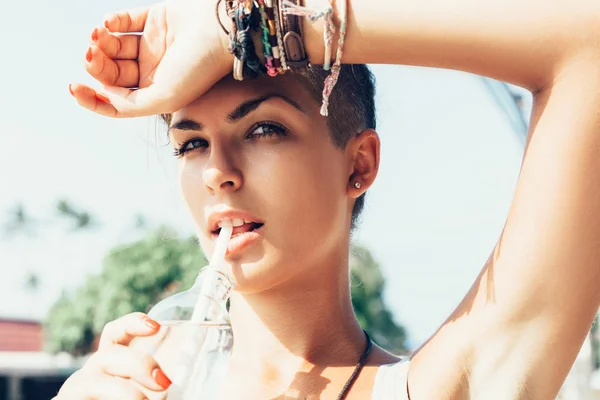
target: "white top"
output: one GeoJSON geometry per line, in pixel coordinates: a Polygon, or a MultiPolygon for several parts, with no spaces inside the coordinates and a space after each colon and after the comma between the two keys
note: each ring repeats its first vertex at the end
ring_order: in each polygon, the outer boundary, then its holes
{"type": "Polygon", "coordinates": [[[409,400],[407,387],[408,371],[410,362],[408,358],[393,364],[389,364],[380,366],[377,372],[374,387],[372,394],[371,400],[409,400]]]}

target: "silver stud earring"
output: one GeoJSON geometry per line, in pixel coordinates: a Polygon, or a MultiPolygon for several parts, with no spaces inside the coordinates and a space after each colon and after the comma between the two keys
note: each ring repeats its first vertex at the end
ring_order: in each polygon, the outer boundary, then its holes
{"type": "Polygon", "coordinates": [[[360,189],[362,187],[361,183],[357,181],[358,182],[355,182],[354,186],[356,189],[360,189]]]}

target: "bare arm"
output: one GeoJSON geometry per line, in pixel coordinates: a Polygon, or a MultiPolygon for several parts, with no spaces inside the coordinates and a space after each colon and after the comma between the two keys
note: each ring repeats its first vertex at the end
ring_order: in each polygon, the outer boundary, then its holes
{"type": "MultiPolygon", "coordinates": [[[[449,1],[441,0],[398,0],[393,2],[380,0],[349,0],[348,18],[349,24],[345,48],[344,63],[396,64],[426,66],[460,70],[491,77],[522,86],[534,92],[549,83],[572,58],[596,42],[600,15],[600,4],[590,0],[577,0],[570,2],[563,0],[544,1],[535,0],[524,3],[519,0],[492,1],[462,0],[449,1]]],[[[305,20],[304,27],[307,50],[312,62],[320,64],[323,59],[323,49],[322,22],[312,24],[305,20]]],[[[328,5],[328,0],[305,0],[306,6],[319,9],[328,5]]]]}
{"type": "MultiPolygon", "coordinates": [[[[577,354],[600,303],[600,93],[600,3],[586,0],[544,2],[537,0],[524,3],[517,0],[494,2],[468,0],[448,1],[436,0],[387,2],[368,0],[352,0],[345,63],[388,63],[429,66],[456,69],[496,78],[526,87],[534,93],[534,106],[526,153],[514,198],[503,233],[488,262],[462,303],[426,345],[415,355],[409,376],[412,399],[549,399],[555,397],[577,354]]],[[[321,26],[306,23],[307,49],[314,63],[322,59],[321,26]]],[[[318,8],[326,4],[321,0],[309,0],[307,5],[318,8]]]]}

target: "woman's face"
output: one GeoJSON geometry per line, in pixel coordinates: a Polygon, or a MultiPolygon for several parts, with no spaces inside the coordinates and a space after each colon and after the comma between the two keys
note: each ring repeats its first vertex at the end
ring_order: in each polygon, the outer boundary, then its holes
{"type": "Polygon", "coordinates": [[[237,290],[244,292],[258,292],[273,288],[299,276],[309,279],[346,252],[353,200],[348,193],[349,181],[353,167],[353,156],[347,151],[335,147],[329,136],[325,118],[319,115],[319,105],[296,79],[287,76],[272,79],[263,78],[239,83],[226,78],[193,103],[173,114],[170,130],[171,141],[179,158],[179,176],[182,194],[196,224],[201,245],[208,256],[212,254],[220,220],[232,218],[237,226],[229,245],[227,259],[232,265],[237,290]]]}

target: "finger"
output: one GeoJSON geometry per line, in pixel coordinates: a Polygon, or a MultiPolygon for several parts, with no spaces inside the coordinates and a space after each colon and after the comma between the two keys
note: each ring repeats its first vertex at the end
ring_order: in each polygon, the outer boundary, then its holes
{"type": "Polygon", "coordinates": [[[103,88],[103,93],[107,95],[111,103],[115,108],[117,112],[117,117],[136,117],[154,115],[160,113],[156,110],[163,110],[164,108],[160,100],[168,97],[160,93],[156,90],[153,90],[153,85],[148,88],[133,90],[125,88],[113,86],[103,88]],[[147,98],[148,103],[137,104],[137,98],[140,93],[145,94],[144,97],[147,98]]]}
{"type": "Polygon", "coordinates": [[[104,85],[110,86],[131,87],[137,87],[139,83],[139,69],[138,62],[134,60],[113,60],[106,56],[100,48],[95,45],[91,45],[86,54],[85,67],[89,74],[104,85]]]}
{"type": "Polygon", "coordinates": [[[109,14],[105,17],[104,24],[107,29],[112,32],[143,32],[146,22],[150,7],[121,11],[115,13],[109,14]]]}
{"type": "Polygon", "coordinates": [[[157,68],[153,79],[154,83],[138,90],[130,90],[114,87],[106,87],[104,90],[115,95],[110,97],[112,103],[118,111],[119,116],[137,117],[174,112],[190,103],[200,95],[208,90],[217,81],[231,71],[232,64],[225,64],[215,72],[214,64],[205,60],[196,65],[182,67],[180,61],[192,57],[193,49],[189,44],[178,45],[174,44],[166,52],[161,61],[159,68],[157,68]],[[205,71],[211,67],[213,71],[208,71],[204,74],[197,71],[205,71]]]}
{"type": "Polygon", "coordinates": [[[108,375],[133,380],[145,388],[155,391],[163,391],[169,388],[171,381],[162,370],[153,358],[148,355],[138,352],[131,348],[119,345],[114,345],[96,353],[92,356],[86,364],[86,368],[97,369],[108,375]]]}
{"type": "Polygon", "coordinates": [[[143,392],[138,389],[130,381],[117,379],[113,377],[102,374],[86,374],[80,371],[69,378],[54,400],[92,399],[97,400],[144,400],[146,397],[143,392]]]}
{"type": "Polygon", "coordinates": [[[104,27],[98,27],[93,30],[91,37],[93,44],[99,47],[102,52],[108,57],[114,60],[134,60],[138,58],[140,41],[141,36],[136,34],[130,34],[116,35],[112,34],[104,27]]]}
{"type": "Polygon", "coordinates": [[[80,84],[73,84],[69,86],[70,92],[80,105],[83,107],[101,115],[112,117],[118,117],[120,116],[115,107],[110,104],[109,98],[102,94],[97,92],[92,88],[88,86],[80,84]]]}
{"type": "Polygon", "coordinates": [[[99,344],[99,349],[112,345],[117,344],[125,346],[129,345],[134,338],[140,336],[150,336],[155,334],[160,330],[160,325],[142,313],[133,313],[124,316],[107,324],[102,332],[99,344]]]}
{"type": "Polygon", "coordinates": [[[128,99],[130,95],[136,91],[124,88],[116,87],[106,87],[102,90],[98,91],[88,86],[81,84],[72,84],[68,86],[71,93],[82,107],[101,115],[116,118],[137,117],[141,116],[152,115],[152,113],[145,114],[141,112],[131,111],[131,105],[128,99]]]}

